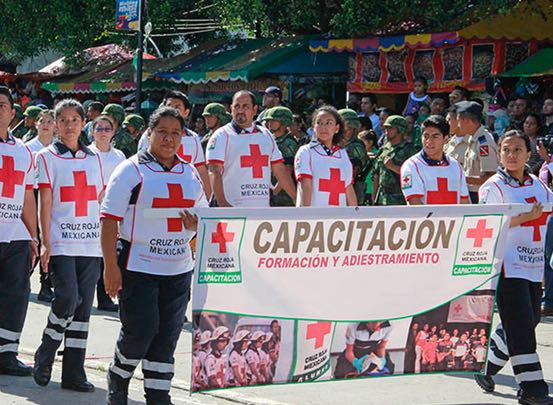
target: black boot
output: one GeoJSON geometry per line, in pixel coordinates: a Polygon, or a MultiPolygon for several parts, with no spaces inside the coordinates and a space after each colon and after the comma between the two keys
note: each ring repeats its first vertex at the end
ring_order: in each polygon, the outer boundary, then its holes
{"type": "Polygon", "coordinates": [[[108,389],[107,402],[108,405],[127,405],[128,390],[130,379],[125,380],[113,375],[109,370],[107,376],[108,389]]]}
{"type": "Polygon", "coordinates": [[[49,382],[51,377],[52,369],[52,365],[49,361],[45,361],[40,354],[40,346],[35,354],[34,359],[33,376],[34,380],[38,385],[42,386],[46,386],[49,382]]]}
{"type": "Polygon", "coordinates": [[[54,298],[54,294],[51,287],[45,285],[41,285],[41,288],[38,294],[37,299],[39,301],[50,303],[53,299],[54,298]]]}

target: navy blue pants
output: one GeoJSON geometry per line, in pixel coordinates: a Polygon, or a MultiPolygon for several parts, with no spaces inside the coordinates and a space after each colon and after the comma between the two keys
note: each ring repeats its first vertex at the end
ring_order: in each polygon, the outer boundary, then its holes
{"type": "Polygon", "coordinates": [[[16,241],[8,243],[0,243],[0,365],[5,365],[11,363],[17,355],[20,337],[26,316],[29,299],[30,291],[31,251],[29,241],[16,241]]]}
{"type": "Polygon", "coordinates": [[[100,272],[100,257],[51,256],[49,266],[49,271],[54,289],[54,298],[52,302],[47,324],[42,337],[42,342],[37,351],[37,361],[42,365],[49,365],[53,364],[57,350],[65,339],[64,345],[62,369],[62,382],[82,382],[87,380],[84,365],[89,326],[89,320],[96,286],[100,272]]]}
{"type": "Polygon", "coordinates": [[[545,254],[544,277],[544,288],[543,305],[553,310],[553,270],[550,264],[551,259],[553,251],[553,216],[548,216],[545,244],[545,254]]]}
{"type": "Polygon", "coordinates": [[[122,326],[115,350],[114,358],[109,368],[109,378],[115,381],[130,380],[136,368],[141,361],[144,377],[144,387],[147,404],[165,405],[170,403],[169,391],[174,373],[174,353],[185,319],[186,306],[189,299],[192,272],[171,276],[159,276],[125,270],[125,265],[128,252],[128,243],[117,259],[122,270],[122,289],[119,294],[120,319],[122,326]]]}

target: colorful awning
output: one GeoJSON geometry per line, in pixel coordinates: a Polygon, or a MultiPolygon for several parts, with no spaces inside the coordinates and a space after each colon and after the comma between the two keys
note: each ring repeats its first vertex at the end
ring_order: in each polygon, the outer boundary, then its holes
{"type": "Polygon", "coordinates": [[[509,71],[500,74],[500,76],[507,77],[533,77],[538,76],[553,75],[553,48],[547,48],[539,51],[535,54],[509,71]]]}
{"type": "Polygon", "coordinates": [[[369,52],[384,51],[384,52],[400,50],[404,48],[421,48],[436,47],[456,44],[460,39],[456,32],[446,32],[444,33],[409,35],[374,37],[359,39],[323,39],[311,40],[309,43],[309,49],[313,52],[369,52]]]}

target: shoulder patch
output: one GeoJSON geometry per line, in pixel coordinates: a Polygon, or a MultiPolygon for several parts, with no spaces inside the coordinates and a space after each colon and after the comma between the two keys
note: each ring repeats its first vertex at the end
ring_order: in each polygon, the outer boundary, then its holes
{"type": "Polygon", "coordinates": [[[406,174],[408,175],[403,176],[402,181],[402,189],[407,189],[412,188],[412,177],[410,174],[406,174]]]}
{"type": "Polygon", "coordinates": [[[479,153],[481,157],[484,157],[489,156],[489,149],[488,145],[481,145],[480,148],[479,153]]]}
{"type": "Polygon", "coordinates": [[[481,144],[486,143],[487,140],[485,135],[482,135],[478,137],[478,142],[481,144]]]}

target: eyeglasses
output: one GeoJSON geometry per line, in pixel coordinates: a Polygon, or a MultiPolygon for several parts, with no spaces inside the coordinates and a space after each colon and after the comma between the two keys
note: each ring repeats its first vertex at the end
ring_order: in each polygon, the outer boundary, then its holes
{"type": "Polygon", "coordinates": [[[111,127],[97,127],[93,130],[96,132],[109,132],[113,130],[113,128],[111,127]]]}

